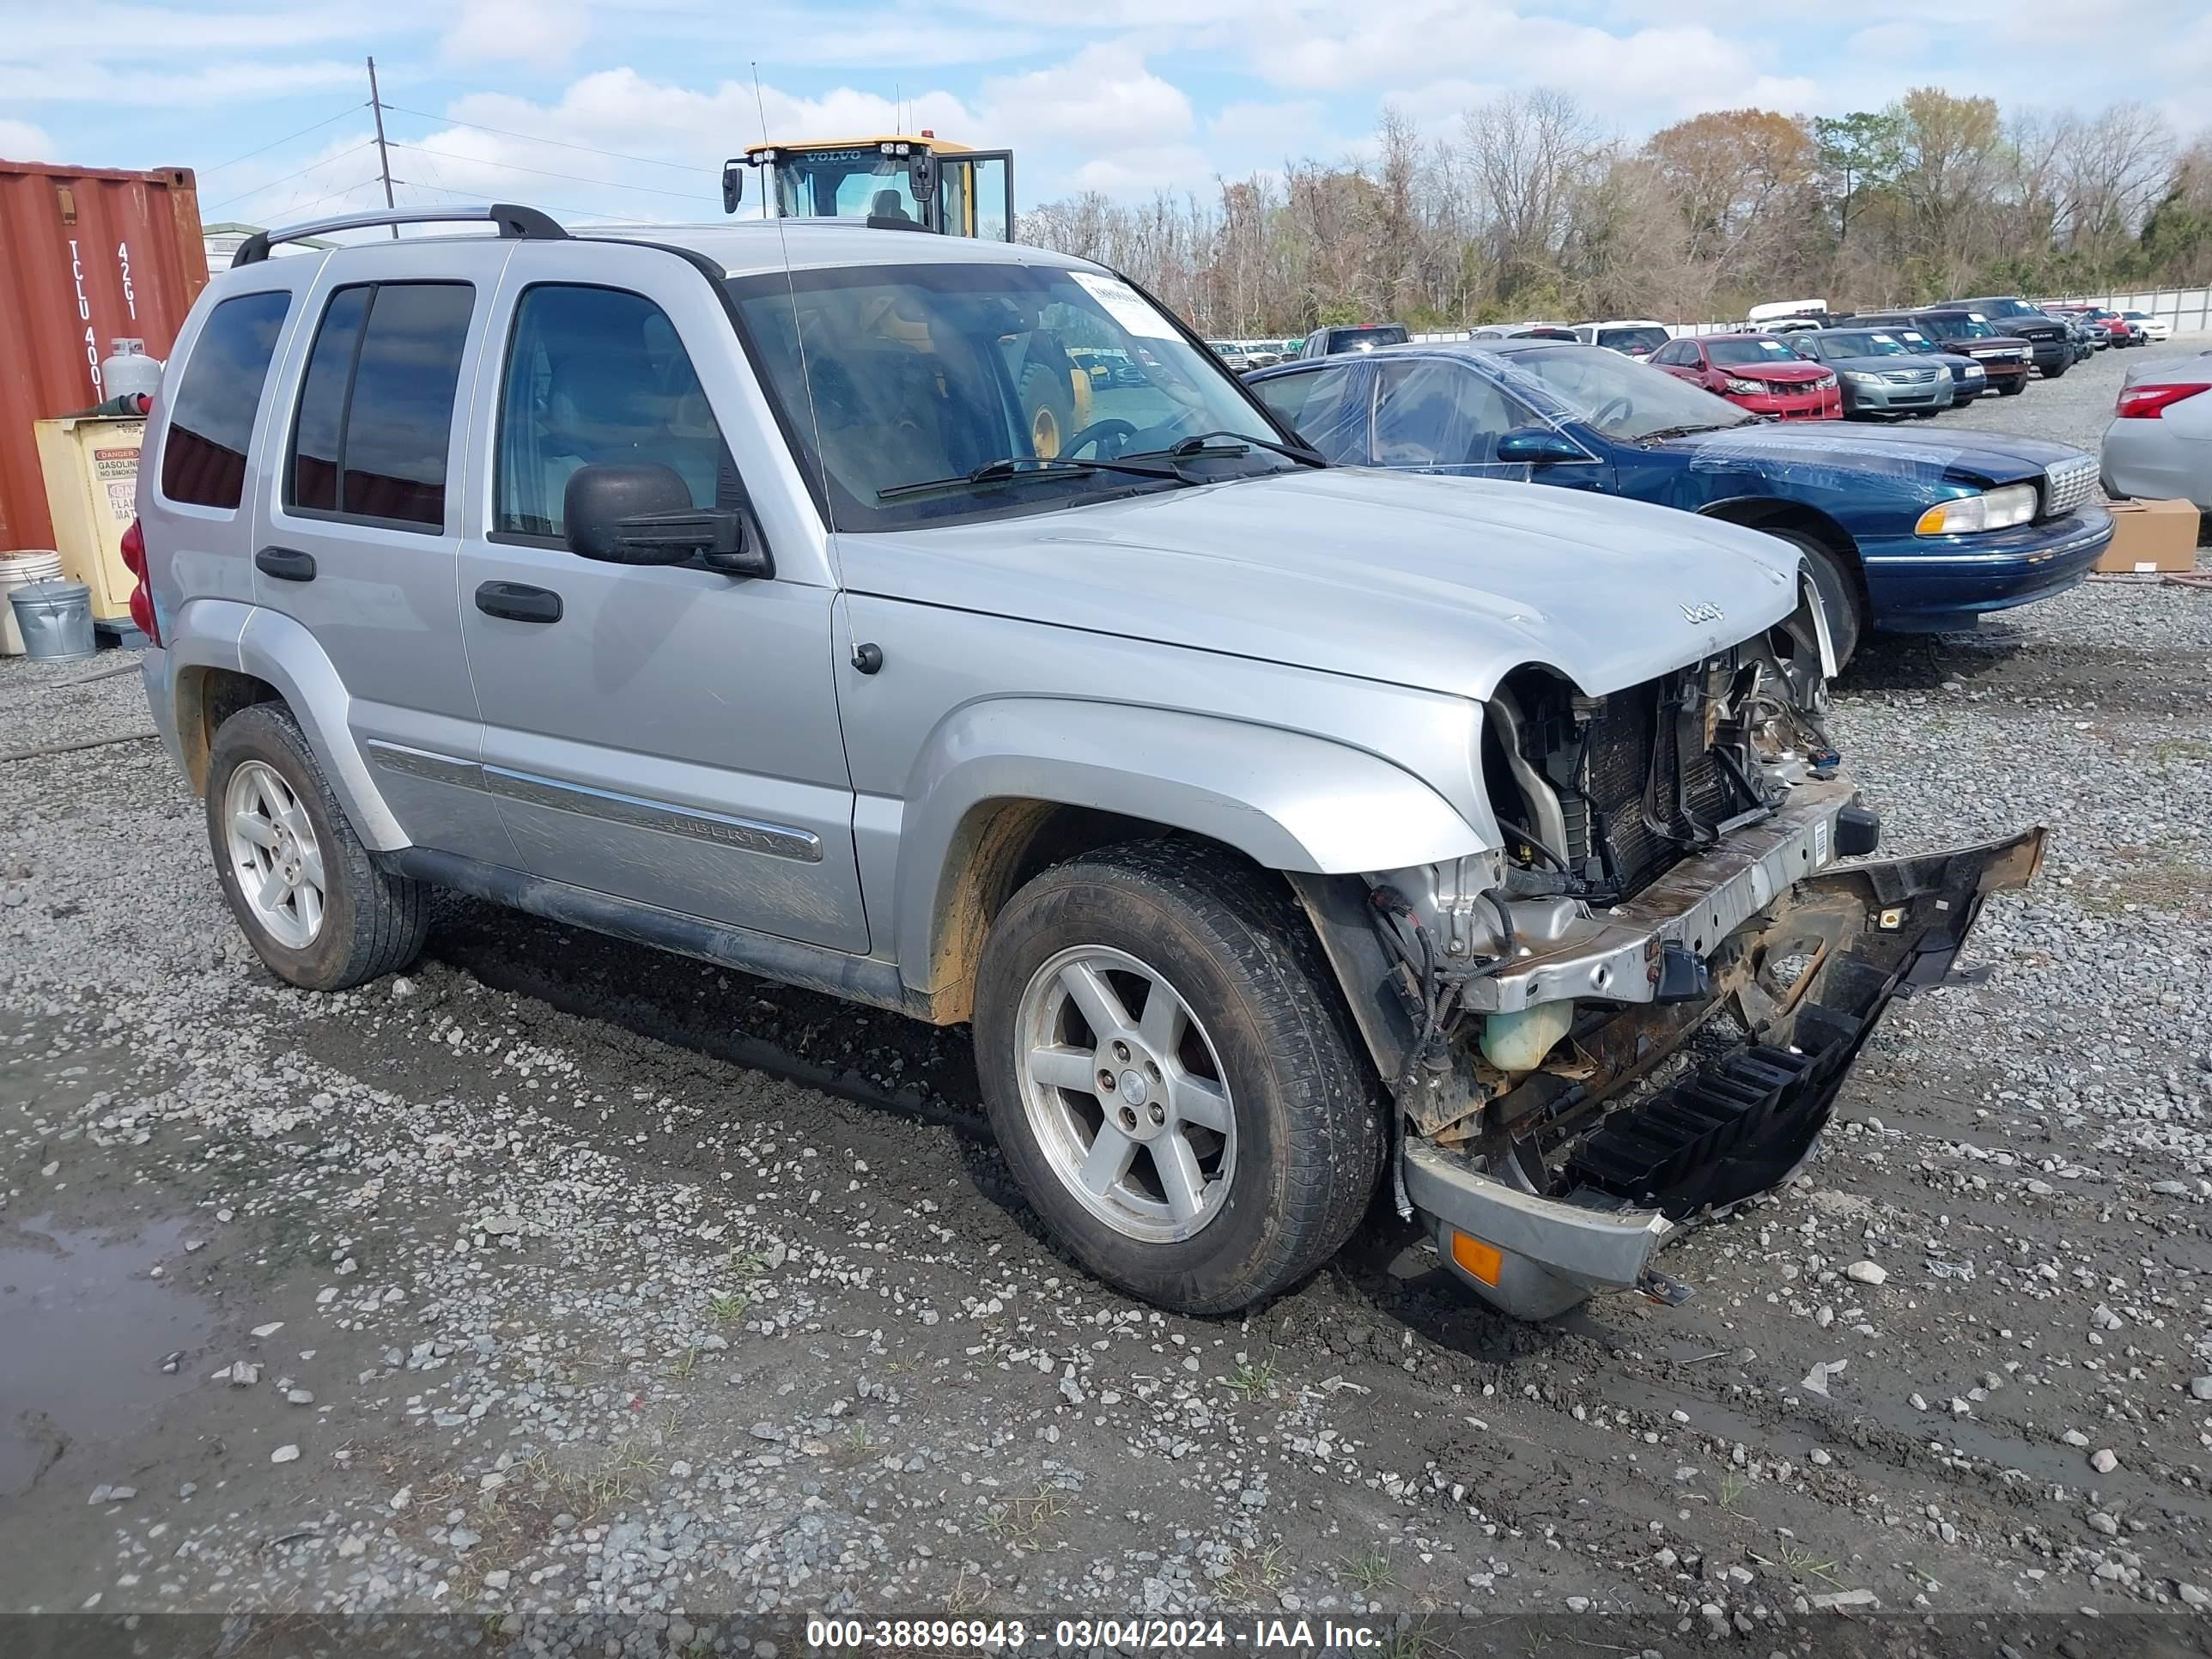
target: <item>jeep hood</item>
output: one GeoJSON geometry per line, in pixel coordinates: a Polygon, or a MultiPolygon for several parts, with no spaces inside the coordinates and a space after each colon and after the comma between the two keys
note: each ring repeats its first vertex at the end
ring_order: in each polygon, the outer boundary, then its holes
{"type": "Polygon", "coordinates": [[[838,537],[843,586],[860,592],[1273,661],[1484,700],[1514,666],[1542,662],[1594,696],[1634,685],[1754,635],[1796,610],[1797,550],[1763,534],[1673,510],[1559,488],[1336,468],[1289,472],[956,526],[838,537]]]}

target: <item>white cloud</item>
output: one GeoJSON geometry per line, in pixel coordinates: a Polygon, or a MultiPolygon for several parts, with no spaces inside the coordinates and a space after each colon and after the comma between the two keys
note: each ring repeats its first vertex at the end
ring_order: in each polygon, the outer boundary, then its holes
{"type": "Polygon", "coordinates": [[[1134,150],[1152,149],[1194,131],[1196,119],[1188,94],[1150,70],[1134,48],[1119,43],[1089,46],[1066,62],[1049,68],[987,82],[981,96],[987,118],[1040,141],[1134,150]]]}
{"type": "Polygon", "coordinates": [[[0,64],[0,105],[10,101],[94,105],[106,108],[198,107],[239,105],[338,86],[366,88],[362,64],[332,61],[292,64],[227,61],[181,70],[116,70],[95,62],[57,62],[50,64],[0,64]]]}
{"type": "MultiPolygon", "coordinates": [[[[406,143],[394,155],[394,173],[428,190],[473,195],[501,194],[642,217],[693,217],[716,197],[713,169],[763,137],[763,118],[750,82],[726,81],[708,90],[662,82],[623,67],[578,78],[550,105],[506,94],[473,94],[448,106],[456,125],[406,143]],[[534,137],[677,165],[659,167],[531,141],[534,137]]],[[[1017,150],[1024,199],[1035,200],[1085,188],[1141,197],[1158,188],[1212,190],[1215,160],[1194,143],[1200,125],[1188,95],[1152,70],[1129,46],[1100,43],[1048,68],[985,80],[974,103],[939,89],[917,91],[902,100],[846,86],[805,97],[768,85],[761,89],[767,136],[778,140],[825,138],[927,128],[951,140],[1017,150]]]]}
{"type": "Polygon", "coordinates": [[[544,67],[564,64],[589,31],[589,18],[582,0],[463,0],[459,13],[441,39],[441,48],[445,57],[459,64],[512,61],[544,67]]]}
{"type": "Polygon", "coordinates": [[[335,40],[370,37],[392,21],[383,7],[374,13],[362,6],[304,3],[269,9],[187,9],[173,7],[99,3],[48,6],[39,10],[11,6],[4,34],[0,34],[0,58],[15,61],[77,59],[103,62],[223,52],[295,51],[335,40]]]}
{"type": "Polygon", "coordinates": [[[1094,157],[1076,167],[1067,183],[1075,191],[1094,191],[1128,198],[1148,198],[1163,191],[1177,196],[1189,191],[1206,200],[1215,193],[1214,159],[1191,146],[1170,146],[1153,149],[1130,149],[1094,157]]]}
{"type": "Polygon", "coordinates": [[[0,117],[0,156],[16,161],[50,161],[56,154],[52,141],[43,129],[30,123],[10,118],[0,117]]]}
{"type": "Polygon", "coordinates": [[[1237,102],[1224,106],[1206,125],[1210,145],[1227,151],[1267,154],[1275,161],[1304,155],[1313,148],[1319,135],[1326,131],[1329,123],[1324,106],[1317,100],[1299,100],[1279,102],[1237,102]]]}

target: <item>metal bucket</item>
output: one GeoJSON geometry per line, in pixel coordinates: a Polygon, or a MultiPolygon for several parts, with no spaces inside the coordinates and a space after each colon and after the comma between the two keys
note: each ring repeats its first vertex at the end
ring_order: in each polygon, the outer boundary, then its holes
{"type": "Polygon", "coordinates": [[[84,582],[47,579],[18,586],[7,595],[16,626],[24,641],[27,656],[34,661],[69,661],[94,657],[97,648],[90,607],[90,590],[84,582]]]}
{"type": "Polygon", "coordinates": [[[24,655],[24,643],[14,623],[12,608],[6,602],[6,594],[24,584],[49,578],[59,578],[64,574],[59,553],[51,550],[27,550],[0,555],[0,656],[24,655]]]}

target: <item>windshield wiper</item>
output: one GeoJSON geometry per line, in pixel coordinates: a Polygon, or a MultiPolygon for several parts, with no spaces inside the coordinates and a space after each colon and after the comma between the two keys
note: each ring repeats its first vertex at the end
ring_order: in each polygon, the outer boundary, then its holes
{"type": "Polygon", "coordinates": [[[1711,431],[1734,429],[1741,425],[1757,423],[1749,420],[1728,422],[1689,423],[1659,428],[1639,435],[1637,441],[1648,442],[1711,431]]]}
{"type": "Polygon", "coordinates": [[[1251,434],[1224,429],[1188,435],[1162,449],[1133,453],[1139,457],[1160,456],[1184,459],[1205,455],[1232,456],[1245,453],[1255,445],[1311,466],[1327,467],[1330,465],[1323,455],[1305,444],[1287,444],[1251,434]]]}
{"type": "Polygon", "coordinates": [[[1188,483],[1195,482],[1170,464],[1118,459],[1085,460],[1029,456],[1004,458],[981,465],[964,473],[938,479],[902,483],[878,490],[876,499],[882,502],[920,493],[1003,485],[1032,477],[1076,477],[1106,470],[1188,483]]]}

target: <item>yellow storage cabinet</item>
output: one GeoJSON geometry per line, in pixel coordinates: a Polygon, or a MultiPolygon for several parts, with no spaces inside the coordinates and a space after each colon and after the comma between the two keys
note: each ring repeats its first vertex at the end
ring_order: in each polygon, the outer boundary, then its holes
{"type": "Polygon", "coordinates": [[[36,421],[36,440],[54,532],[54,548],[60,554],[64,574],[89,586],[92,614],[98,618],[125,618],[135,580],[122,560],[119,541],[136,517],[137,469],[145,423],[143,418],[82,416],[36,421]]]}

